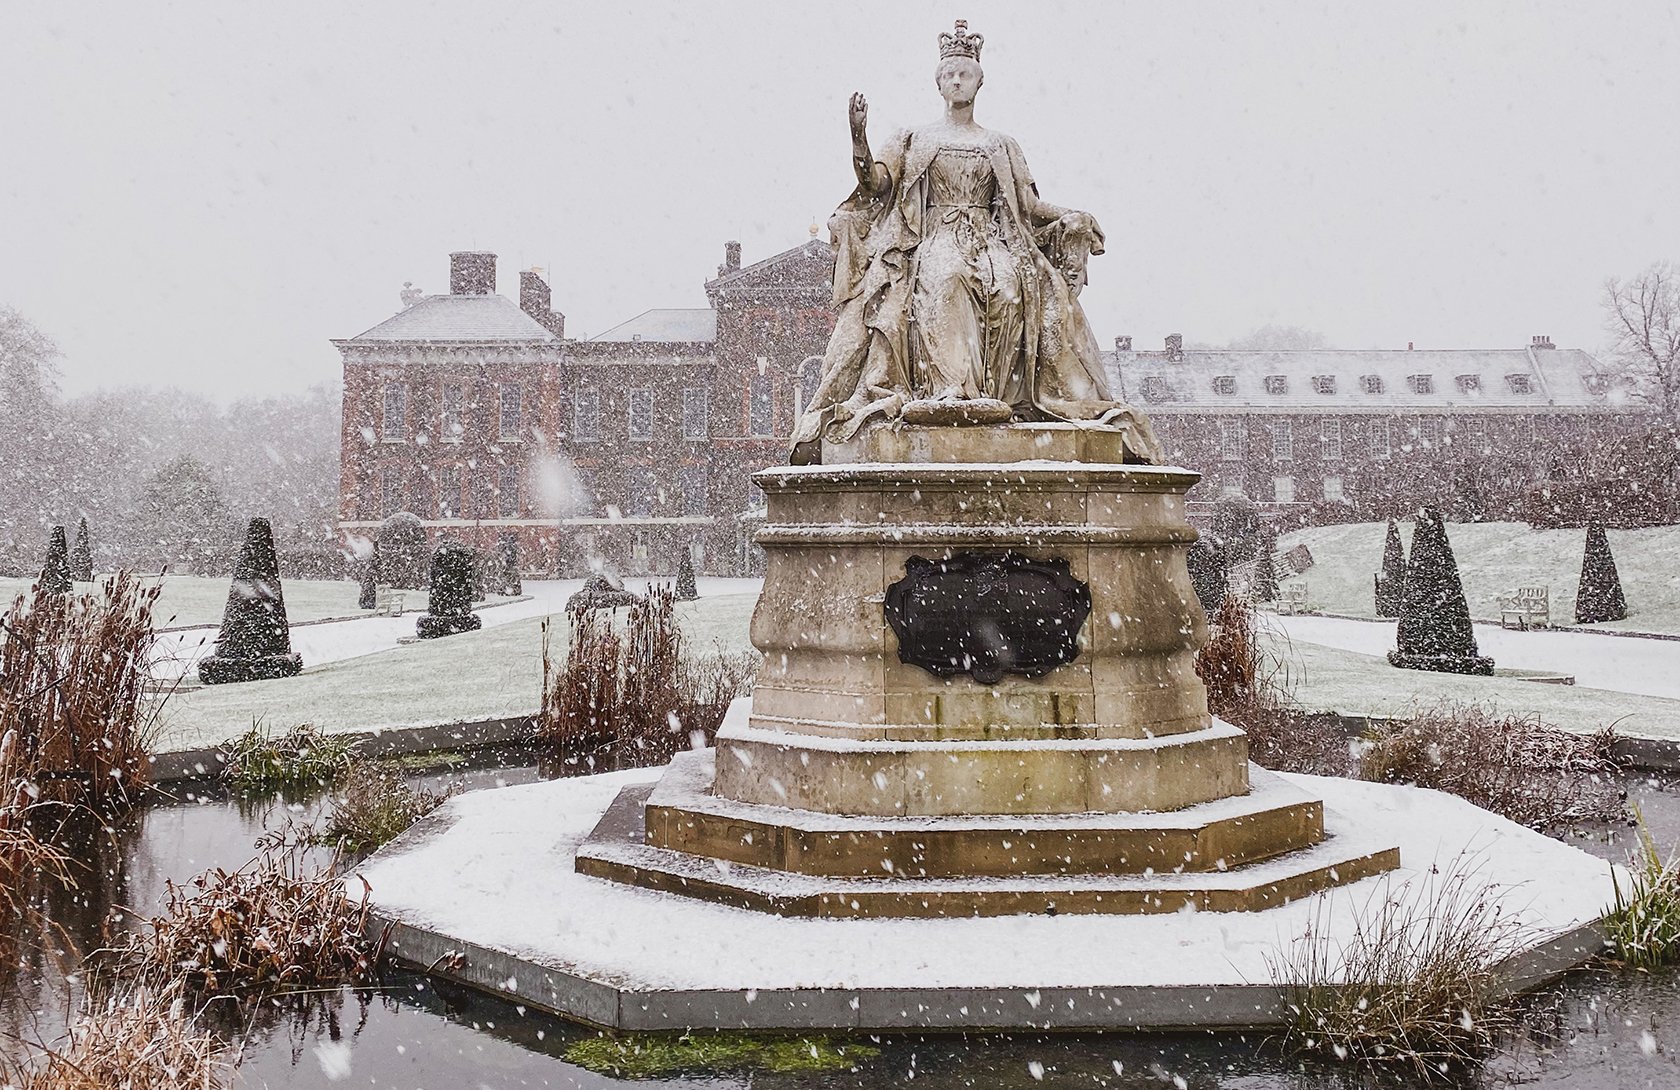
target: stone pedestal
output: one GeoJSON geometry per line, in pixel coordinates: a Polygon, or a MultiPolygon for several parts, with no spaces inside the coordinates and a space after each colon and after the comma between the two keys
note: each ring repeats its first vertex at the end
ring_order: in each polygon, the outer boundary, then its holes
{"type": "Polygon", "coordinates": [[[845,447],[824,447],[822,465],[768,469],[754,476],[767,498],[765,582],[750,634],[764,658],[750,704],[731,711],[711,756],[679,759],[650,799],[625,802],[576,856],[582,872],[769,910],[834,915],[985,915],[1023,911],[1138,912],[1183,908],[1254,909],[1396,866],[1397,852],[1368,844],[1325,845],[1322,803],[1287,791],[1249,764],[1244,733],[1210,717],[1193,658],[1208,636],[1184,557],[1196,534],[1184,519],[1184,495],[1199,475],[1182,469],[1122,464],[1119,434],[1073,424],[876,428],[845,447]],[[1264,889],[1204,898],[1184,874],[1210,874],[1296,852],[1301,866],[1269,869],[1264,889]],[[929,657],[916,624],[942,625],[931,645],[956,649],[929,657]],[[807,896],[792,902],[774,895],[795,874],[807,896]],[[930,602],[925,623],[902,607],[908,601],[930,602]],[[1001,895],[995,883],[1004,876],[1026,886],[1001,895]]]}

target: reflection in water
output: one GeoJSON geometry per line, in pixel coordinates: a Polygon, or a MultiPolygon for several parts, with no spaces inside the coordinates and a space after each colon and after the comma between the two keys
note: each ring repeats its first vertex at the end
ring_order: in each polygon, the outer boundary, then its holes
{"type": "MultiPolygon", "coordinates": [[[[372,988],[334,990],[272,1001],[251,1010],[220,1009],[215,1019],[230,1038],[244,1036],[240,1086],[300,1088],[335,1084],[401,1088],[605,1087],[630,1084],[565,1062],[566,1047],[591,1031],[457,987],[394,971],[372,988]]],[[[59,838],[81,862],[75,891],[38,883],[29,893],[38,910],[0,960],[0,1032],[50,1042],[80,998],[76,970],[85,954],[103,945],[112,906],[125,906],[142,918],[156,909],[170,879],[179,882],[210,866],[236,868],[253,858],[256,838],[286,822],[309,822],[322,812],[326,798],[234,798],[215,788],[184,788],[113,829],[83,818],[67,822],[59,838]]],[[[1395,1077],[1281,1056],[1263,1036],[1141,1035],[881,1037],[880,1055],[860,1060],[854,1071],[818,1074],[706,1073],[636,1083],[641,1086],[824,1090],[910,1085],[956,1090],[1053,1086],[1123,1088],[1241,1088],[1245,1090],[1345,1090],[1416,1085],[1395,1077]]],[[[1580,972],[1533,998],[1528,1031],[1475,1078],[1451,1084],[1603,1088],[1680,1086],[1680,972],[1645,974],[1599,969],[1580,972]]],[[[523,752],[489,765],[415,772],[416,786],[470,790],[616,768],[612,753],[581,754],[540,764],[523,752]]],[[[1671,781],[1642,779],[1629,786],[1661,843],[1674,844],[1680,831],[1680,794],[1671,781]]],[[[1625,857],[1629,830],[1596,830],[1574,842],[1612,858],[1625,857]]]]}

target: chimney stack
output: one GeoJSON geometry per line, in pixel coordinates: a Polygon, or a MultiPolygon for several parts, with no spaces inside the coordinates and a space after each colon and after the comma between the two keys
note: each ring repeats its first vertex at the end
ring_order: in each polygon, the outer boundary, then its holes
{"type": "Polygon", "coordinates": [[[725,243],[725,262],[719,269],[719,277],[738,271],[741,267],[741,242],[732,240],[725,243]]]}
{"type": "Polygon", "coordinates": [[[560,339],[564,339],[564,315],[552,310],[550,285],[544,280],[540,269],[535,268],[520,272],[520,308],[560,339]]]}
{"type": "Polygon", "coordinates": [[[450,258],[450,295],[479,295],[494,294],[496,286],[496,254],[487,252],[467,251],[451,253],[450,258]]]}
{"type": "Polygon", "coordinates": [[[1541,350],[1555,349],[1555,345],[1552,341],[1549,335],[1534,335],[1531,340],[1531,348],[1541,350]]]}
{"type": "Polygon", "coordinates": [[[1183,360],[1183,336],[1179,333],[1166,335],[1165,342],[1166,357],[1169,361],[1176,362],[1183,360]]]}
{"type": "Polygon", "coordinates": [[[1128,353],[1133,351],[1132,337],[1128,335],[1120,335],[1115,338],[1115,352],[1128,353]]]}
{"type": "Polygon", "coordinates": [[[1409,352],[1414,350],[1414,342],[1408,340],[1407,349],[1409,352]]]}

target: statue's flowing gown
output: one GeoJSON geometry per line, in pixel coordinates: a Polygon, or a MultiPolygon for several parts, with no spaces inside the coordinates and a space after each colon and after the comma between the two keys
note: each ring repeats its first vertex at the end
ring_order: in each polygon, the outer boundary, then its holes
{"type": "Polygon", "coordinates": [[[1077,300],[1087,254],[1103,252],[1100,232],[1070,228],[1058,210],[1041,202],[1018,145],[1002,134],[976,129],[962,132],[919,130],[894,135],[879,156],[890,180],[883,193],[854,192],[828,222],[836,248],[835,295],[839,316],[824,359],[823,380],[792,435],[794,461],[816,461],[821,437],[844,442],[872,419],[894,420],[910,400],[926,398],[995,398],[1008,404],[1020,420],[1068,420],[1123,429],[1130,461],[1158,462],[1160,451],[1145,418],[1112,399],[1096,343],[1077,300]]]}

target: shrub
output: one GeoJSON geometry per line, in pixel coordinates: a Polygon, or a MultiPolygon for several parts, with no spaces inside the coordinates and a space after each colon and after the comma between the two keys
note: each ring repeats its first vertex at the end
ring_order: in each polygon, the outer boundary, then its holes
{"type": "Polygon", "coordinates": [[[1549,831],[1579,820],[1616,820],[1624,815],[1624,795],[1618,778],[1623,765],[1613,752],[1614,733],[1608,730],[1586,737],[1544,725],[1536,715],[1508,715],[1474,705],[1441,704],[1406,720],[1374,726],[1366,736],[1359,769],[1360,778],[1375,782],[1404,783],[1446,791],[1536,830],[1549,831]]]}
{"type": "Polygon", "coordinates": [[[343,778],[340,793],[327,817],[321,840],[347,852],[360,854],[369,852],[387,843],[447,800],[449,793],[421,791],[411,787],[396,769],[371,761],[355,760],[343,778]]]}
{"type": "Polygon", "coordinates": [[[1628,615],[1626,603],[1618,572],[1603,524],[1594,520],[1588,527],[1575,609],[1575,620],[1582,624],[1621,620],[1628,615]]]}
{"type": "Polygon", "coordinates": [[[85,517],[80,519],[74,544],[69,555],[69,565],[73,579],[82,582],[90,582],[94,579],[91,545],[87,521],[85,517]]]}
{"type": "Polygon", "coordinates": [[[14,770],[37,786],[41,800],[87,804],[106,814],[124,809],[147,779],[147,742],[161,702],[147,696],[148,663],[153,641],[153,610],[160,587],[143,588],[130,573],[120,572],[105,582],[99,596],[56,594],[37,588],[31,599],[20,595],[0,620],[0,738],[12,734],[14,770]]]}
{"type": "Polygon", "coordinates": [[[481,568],[477,554],[466,546],[455,543],[446,543],[433,554],[428,610],[417,622],[417,635],[424,640],[480,629],[483,621],[470,609],[474,596],[474,585],[481,568]]]}
{"type": "Polygon", "coordinates": [[[1388,660],[1395,667],[1456,673],[1491,675],[1494,664],[1490,657],[1480,656],[1457,565],[1440,511],[1430,506],[1419,513],[1401,595],[1396,650],[1389,653],[1388,660]]]}
{"type": "Polygon", "coordinates": [[[360,901],[349,900],[337,864],[315,865],[308,861],[313,834],[296,837],[277,831],[258,842],[258,856],[234,872],[214,867],[180,885],[167,881],[162,911],[113,952],[118,972],[141,980],[180,979],[191,994],[204,997],[231,996],[242,999],[337,985],[366,976],[372,970],[372,957],[364,937],[368,889],[364,881],[360,901]]]}
{"type": "Polygon", "coordinates": [[[408,512],[400,512],[385,519],[379,528],[377,541],[380,546],[384,577],[391,586],[400,589],[419,589],[426,582],[429,554],[424,526],[418,516],[408,512]]]}
{"type": "Polygon", "coordinates": [[[1210,617],[1218,612],[1228,593],[1229,572],[1227,558],[1223,543],[1205,538],[1193,542],[1186,555],[1186,563],[1193,589],[1206,615],[1210,617]]]}
{"type": "Polygon", "coordinates": [[[47,593],[65,595],[72,593],[74,589],[64,526],[54,526],[51,531],[46,559],[37,584],[40,590],[47,593]]]}
{"type": "Polygon", "coordinates": [[[627,1035],[604,1035],[579,1039],[566,1048],[565,1060],[595,1073],[621,1078],[661,1078],[692,1072],[709,1076],[722,1071],[759,1069],[775,1073],[816,1073],[855,1070],[856,1061],[880,1055],[874,1046],[834,1041],[826,1037],[792,1038],[723,1033],[685,1033],[680,1035],[647,1033],[627,1035]]]}
{"type": "Polygon", "coordinates": [[[5,1084],[20,1090],[218,1090],[231,1084],[234,1066],[222,1041],[209,1030],[196,1026],[185,1004],[180,984],[140,988],[116,994],[91,993],[84,999],[85,1010],[71,1022],[65,1042],[53,1048],[37,1048],[31,1062],[5,1084]]]}
{"type": "Polygon", "coordinates": [[[571,633],[565,665],[557,666],[551,659],[548,621],[543,625],[543,701],[537,724],[538,737],[563,744],[606,743],[634,764],[661,764],[681,749],[710,743],[731,700],[749,690],[756,668],[756,654],[696,656],[689,653],[675,620],[672,589],[662,586],[628,608],[622,633],[615,627],[611,613],[587,609],[568,612],[571,633]]]}
{"type": "Polygon", "coordinates": [[[351,766],[354,741],[349,738],[326,734],[310,724],[301,724],[280,735],[274,735],[255,722],[251,729],[224,747],[223,779],[233,787],[251,790],[268,790],[280,788],[327,786],[337,781],[351,766]]]}
{"type": "Polygon", "coordinates": [[[1285,992],[1290,1019],[1285,1042],[1295,1049],[1372,1063],[1408,1066],[1427,1078],[1474,1066],[1491,1051],[1497,1039],[1520,1025],[1514,998],[1502,985],[1495,970],[1518,949],[1521,932],[1516,920],[1501,910],[1495,890],[1462,867],[1462,859],[1442,873],[1431,867],[1415,890],[1411,879],[1396,887],[1388,881],[1353,915],[1351,936],[1336,936],[1331,925],[1327,898],[1321,902],[1305,934],[1270,960],[1273,979],[1285,992]]]}
{"type": "Polygon", "coordinates": [[[292,650],[287,615],[272,530],[267,519],[251,518],[235,569],[213,653],[199,662],[198,675],[208,685],[280,678],[296,675],[302,668],[302,658],[292,650]]]}
{"type": "Polygon", "coordinates": [[[1394,618],[1400,617],[1404,593],[1406,564],[1405,555],[1400,535],[1394,519],[1388,520],[1380,574],[1377,578],[1375,588],[1375,612],[1377,617],[1394,618]]]}
{"type": "Polygon", "coordinates": [[[685,549],[680,557],[674,593],[676,601],[691,601],[699,599],[691,554],[685,549]]]}
{"type": "Polygon", "coordinates": [[[1605,921],[1607,939],[1617,958],[1635,967],[1650,968],[1680,959],[1680,856],[1663,859],[1642,814],[1635,809],[1640,845],[1631,863],[1627,889],[1613,872],[1615,904],[1605,921]]]}

